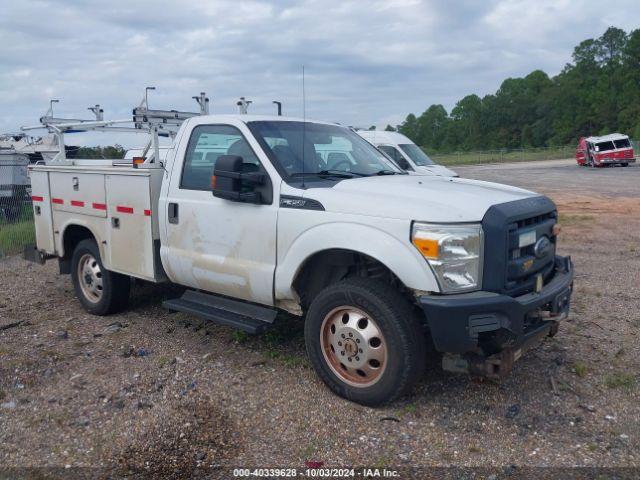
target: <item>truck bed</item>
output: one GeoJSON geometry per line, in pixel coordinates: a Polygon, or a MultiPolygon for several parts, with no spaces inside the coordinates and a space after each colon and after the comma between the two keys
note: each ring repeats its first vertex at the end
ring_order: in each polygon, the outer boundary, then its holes
{"type": "Polygon", "coordinates": [[[37,248],[47,254],[59,256],[72,254],[64,251],[64,237],[69,228],[86,228],[93,234],[99,246],[104,266],[109,270],[155,282],[165,279],[159,256],[159,234],[157,210],[163,172],[162,168],[135,168],[130,165],[114,165],[112,161],[94,160],[75,160],[73,165],[37,165],[30,167],[37,248]]]}

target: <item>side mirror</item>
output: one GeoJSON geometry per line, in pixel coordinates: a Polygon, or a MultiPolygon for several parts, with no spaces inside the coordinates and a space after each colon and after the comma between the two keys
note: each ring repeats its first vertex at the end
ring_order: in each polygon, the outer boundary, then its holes
{"type": "Polygon", "coordinates": [[[212,179],[212,192],[215,197],[233,201],[251,203],[262,203],[262,196],[260,192],[255,191],[255,187],[264,184],[265,174],[260,172],[243,173],[243,157],[234,155],[224,155],[217,158],[212,179]]]}
{"type": "Polygon", "coordinates": [[[404,170],[408,170],[411,168],[407,160],[403,158],[399,158],[398,157],[397,162],[402,169],[404,170]]]}

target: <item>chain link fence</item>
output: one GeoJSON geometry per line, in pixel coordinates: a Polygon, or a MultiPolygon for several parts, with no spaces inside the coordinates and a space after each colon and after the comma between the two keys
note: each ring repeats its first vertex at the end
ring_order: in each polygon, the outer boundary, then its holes
{"type": "Polygon", "coordinates": [[[11,151],[0,151],[0,258],[21,253],[26,245],[35,243],[35,234],[33,216],[33,211],[31,203],[31,190],[27,170],[29,162],[28,157],[11,151]]]}

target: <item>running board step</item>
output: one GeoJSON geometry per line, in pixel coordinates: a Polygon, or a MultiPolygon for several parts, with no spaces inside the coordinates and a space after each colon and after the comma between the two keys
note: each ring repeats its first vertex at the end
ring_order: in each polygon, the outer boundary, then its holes
{"type": "Polygon", "coordinates": [[[180,298],[163,301],[163,306],[171,310],[192,314],[213,322],[239,329],[251,334],[261,333],[273,324],[278,311],[267,307],[246,303],[215,295],[192,290],[188,290],[180,298]]]}

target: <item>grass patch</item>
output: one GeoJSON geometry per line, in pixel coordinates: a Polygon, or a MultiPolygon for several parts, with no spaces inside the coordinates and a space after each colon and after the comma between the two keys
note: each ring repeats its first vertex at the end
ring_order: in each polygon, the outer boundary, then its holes
{"type": "Polygon", "coordinates": [[[238,343],[244,343],[248,341],[249,339],[249,335],[247,332],[240,330],[233,330],[232,335],[233,339],[238,343]]]}
{"type": "Polygon", "coordinates": [[[21,253],[24,249],[25,245],[35,242],[35,227],[32,219],[11,223],[0,222],[0,257],[21,253]]]}
{"type": "Polygon", "coordinates": [[[608,388],[613,389],[623,388],[631,390],[636,384],[637,379],[635,374],[622,372],[619,372],[614,374],[608,375],[605,379],[605,383],[608,388]]]}
{"type": "Polygon", "coordinates": [[[397,411],[397,416],[399,417],[403,417],[407,415],[412,415],[416,413],[418,406],[414,403],[409,403],[397,411]]]}
{"type": "Polygon", "coordinates": [[[0,212],[0,257],[22,253],[26,244],[35,244],[35,227],[33,217],[33,211],[30,203],[25,203],[22,208],[17,218],[13,221],[9,222],[4,215],[0,212]]]}
{"type": "Polygon", "coordinates": [[[515,150],[510,151],[502,150],[467,152],[439,153],[431,153],[427,152],[434,161],[439,164],[449,166],[478,164],[532,161],[566,159],[573,158],[575,154],[575,146],[567,146],[567,147],[515,150]]]}
{"type": "Polygon", "coordinates": [[[303,356],[281,352],[272,348],[270,348],[263,352],[263,355],[268,359],[276,361],[285,366],[289,368],[296,368],[300,367],[305,368],[310,368],[311,366],[307,358],[303,356]]]}
{"type": "Polygon", "coordinates": [[[585,222],[591,221],[595,218],[591,215],[583,214],[572,214],[560,213],[559,218],[559,224],[566,226],[574,225],[585,222]]]}
{"type": "Polygon", "coordinates": [[[583,377],[588,373],[588,367],[585,363],[578,361],[574,363],[572,367],[574,372],[577,376],[582,378],[583,377]]]}

